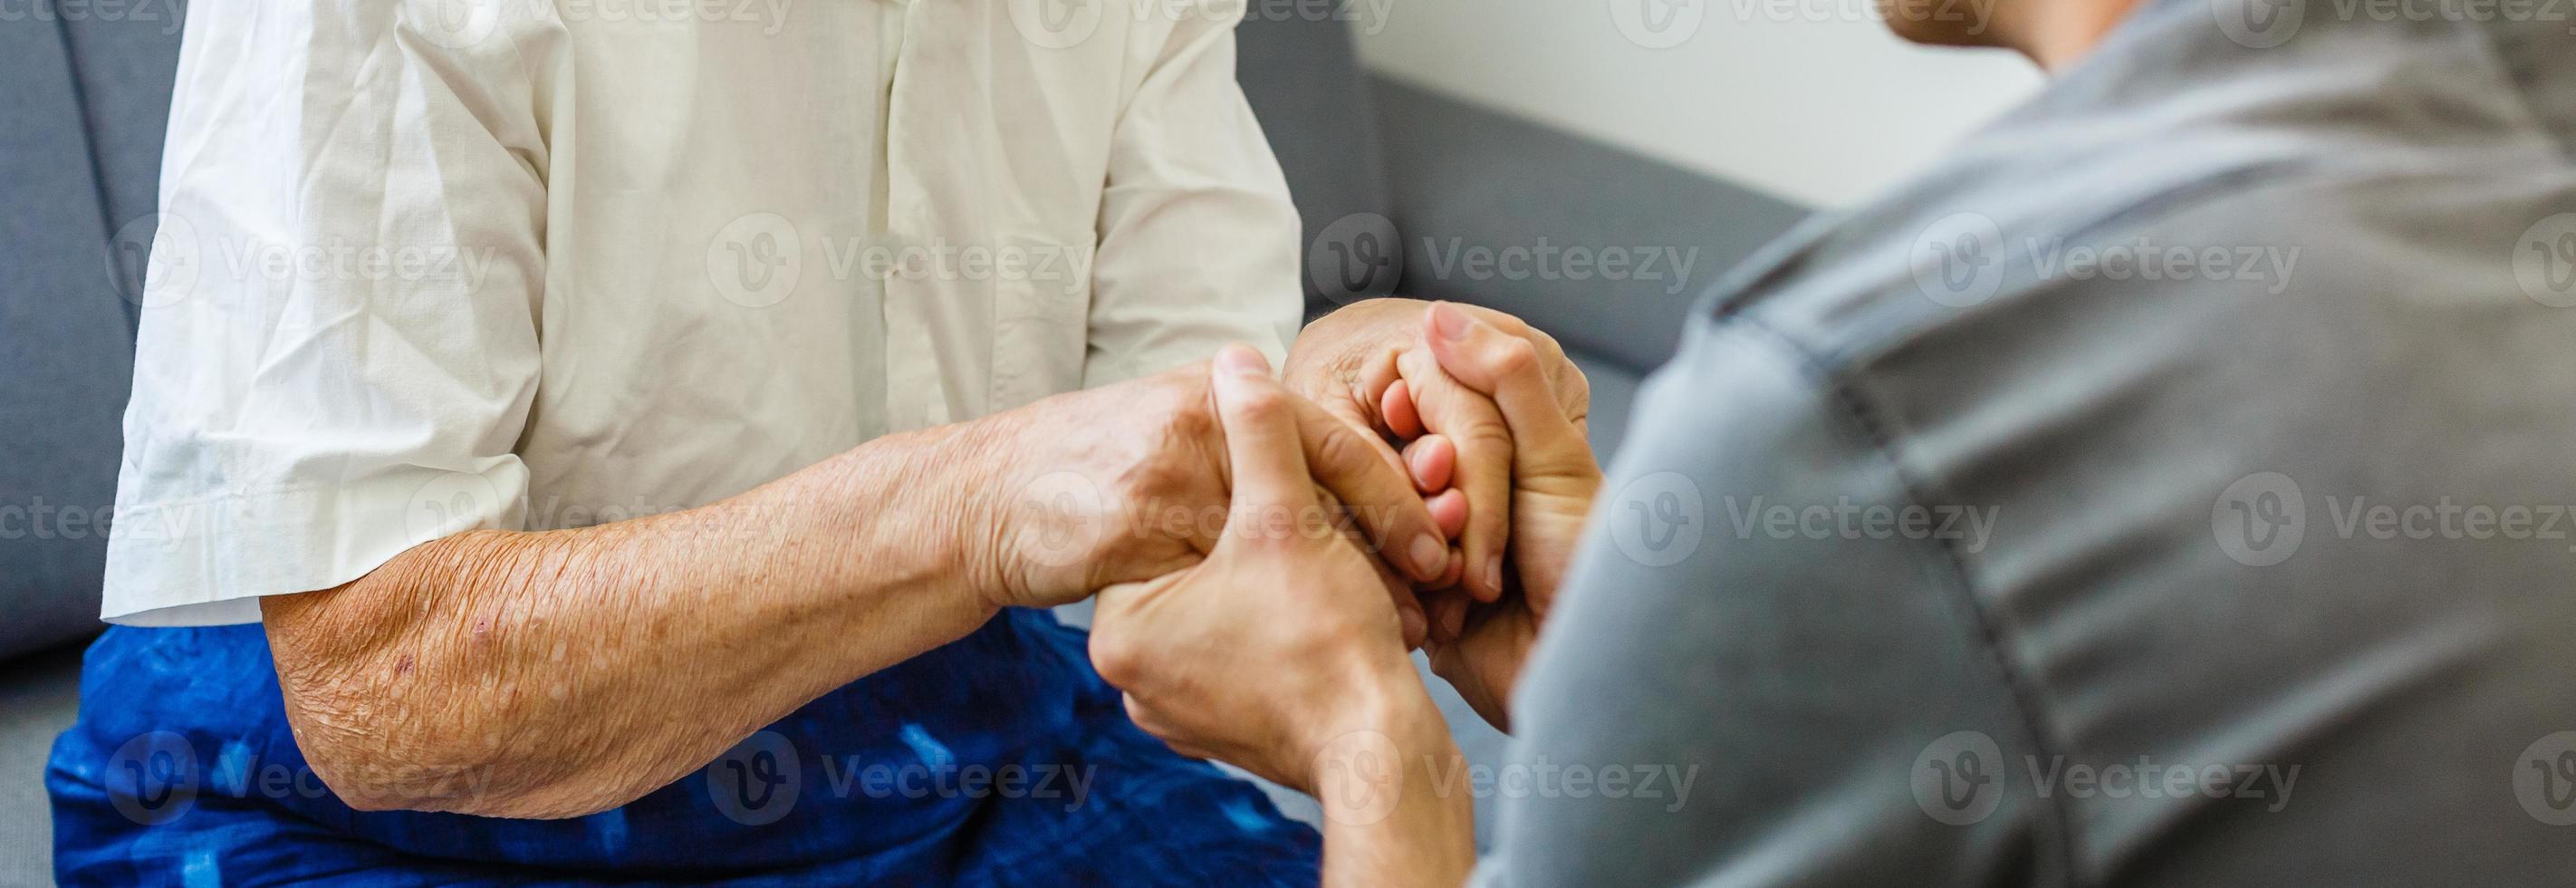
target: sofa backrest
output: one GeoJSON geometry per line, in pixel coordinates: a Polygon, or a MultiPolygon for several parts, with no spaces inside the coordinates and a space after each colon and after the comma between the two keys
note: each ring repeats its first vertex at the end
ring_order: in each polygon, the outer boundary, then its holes
{"type": "Polygon", "coordinates": [[[0,152],[0,208],[0,332],[0,464],[0,615],[0,659],[59,643],[96,629],[99,586],[121,446],[120,420],[129,389],[136,302],[153,227],[155,181],[180,30],[171,8],[139,3],[108,17],[100,6],[63,11],[43,0],[28,15],[0,25],[0,152]]]}
{"type": "Polygon", "coordinates": [[[1304,276],[1310,316],[1351,301],[1394,293],[1400,272],[1399,266],[1356,264],[1344,275],[1340,259],[1356,245],[1373,254],[1379,245],[1352,243],[1352,239],[1377,237],[1395,211],[1385,177],[1370,79],[1358,64],[1347,24],[1334,16],[1276,15],[1277,4],[1253,4],[1239,29],[1237,77],[1282,168],[1302,218],[1308,273],[1304,276]]]}
{"type": "MultiPolygon", "coordinates": [[[[121,444],[120,421],[130,385],[134,325],[144,264],[155,228],[157,178],[181,30],[182,2],[129,4],[110,17],[97,5],[64,10],[53,0],[38,0],[33,14],[0,25],[0,145],[0,351],[0,557],[0,659],[67,641],[95,628],[106,535],[121,444]]],[[[1366,86],[1343,23],[1329,18],[1254,15],[1240,29],[1238,78],[1273,144],[1306,222],[1308,243],[1335,220],[1358,214],[1390,215],[1366,86]]],[[[1307,275],[1310,307],[1389,292],[1393,273],[1329,294],[1307,275]]]]}

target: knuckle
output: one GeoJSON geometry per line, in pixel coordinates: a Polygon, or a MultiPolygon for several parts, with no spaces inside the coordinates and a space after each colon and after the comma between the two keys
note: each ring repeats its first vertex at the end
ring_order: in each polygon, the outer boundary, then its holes
{"type": "Polygon", "coordinates": [[[1478,421],[1456,435],[1462,466],[1470,460],[1467,454],[1475,454],[1482,458],[1488,456],[1507,459],[1512,450],[1514,443],[1509,431],[1500,421],[1478,421]]]}
{"type": "Polygon", "coordinates": [[[1143,667],[1138,646],[1129,639],[1126,633],[1111,631],[1095,631],[1091,637],[1089,646],[1094,668],[1104,681],[1114,687],[1125,688],[1131,686],[1143,667]]]}
{"type": "Polygon", "coordinates": [[[1252,386],[1235,398],[1232,412],[1247,420],[1257,422],[1270,422],[1288,414],[1292,406],[1285,391],[1275,386],[1252,386]]]}
{"type": "Polygon", "coordinates": [[[1219,420],[1198,403],[1182,401],[1166,411],[1166,427],[1177,442],[1190,442],[1206,440],[1218,435],[1220,428],[1219,420]]]}
{"type": "Polygon", "coordinates": [[[1367,445],[1360,441],[1359,436],[1348,428],[1337,423],[1325,428],[1315,445],[1313,461],[1318,473],[1338,476],[1354,474],[1365,468],[1363,461],[1377,458],[1367,445]]]}
{"type": "Polygon", "coordinates": [[[1528,372],[1538,367],[1537,349],[1526,339],[1512,338],[1503,342],[1495,351],[1494,368],[1497,372],[1507,376],[1528,372]]]}

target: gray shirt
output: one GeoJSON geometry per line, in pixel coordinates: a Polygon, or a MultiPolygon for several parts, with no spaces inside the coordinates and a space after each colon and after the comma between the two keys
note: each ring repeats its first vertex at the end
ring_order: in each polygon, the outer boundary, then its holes
{"type": "Polygon", "coordinates": [[[1577,565],[1520,689],[1487,883],[1519,885],[1771,884],[2480,885],[2576,883],[2576,399],[2576,9],[2539,3],[2430,17],[2323,0],[2263,17],[2229,0],[2152,0],[2048,91],[1964,144],[1943,166],[1863,211],[1810,224],[1720,285],[1693,319],[1678,357],[1648,383],[1577,565]]]}

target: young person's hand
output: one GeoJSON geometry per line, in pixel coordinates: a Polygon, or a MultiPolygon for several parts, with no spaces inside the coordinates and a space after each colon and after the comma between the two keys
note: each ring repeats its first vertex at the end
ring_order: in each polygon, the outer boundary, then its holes
{"type": "Polygon", "coordinates": [[[1389,414],[1419,414],[1422,434],[1439,433],[1456,440],[1501,441],[1509,452],[1508,496],[1471,490],[1468,509],[1503,511],[1510,523],[1508,556],[1486,566],[1504,592],[1493,600],[1450,594],[1426,597],[1431,664],[1483,718],[1508,730],[1508,700],[1527,654],[1556,596],[1602,480],[1580,417],[1565,410],[1560,387],[1550,376],[1546,357],[1529,341],[1445,303],[1433,305],[1421,320],[1422,346],[1399,355],[1400,380],[1389,400],[1412,400],[1389,414]]]}
{"type": "Polygon", "coordinates": [[[1271,380],[1259,353],[1234,345],[1218,357],[1212,383],[1231,469],[1231,506],[1223,532],[1205,560],[1157,579],[1103,589],[1094,614],[1089,650],[1102,677],[1123,691],[1133,721],[1186,754],[1228,761],[1283,784],[1314,793],[1337,738],[1373,732],[1436,748],[1448,742],[1445,727],[1411,666],[1389,591],[1408,585],[1337,530],[1315,492],[1299,431],[1300,398],[1271,380]]]}
{"type": "MultiPolygon", "coordinates": [[[[1402,354],[1422,348],[1426,301],[1390,298],[1356,302],[1315,321],[1300,334],[1289,356],[1284,380],[1290,390],[1312,400],[1372,441],[1405,441],[1402,459],[1422,485],[1433,517],[1460,544],[1451,575],[1431,587],[1461,586],[1480,601],[1494,601],[1504,592],[1501,565],[1511,530],[1509,507],[1513,458],[1511,443],[1484,397],[1453,397],[1438,389],[1411,393],[1399,364],[1402,354]]],[[[1588,382],[1554,339],[1508,313],[1454,303],[1450,309],[1524,342],[1562,413],[1581,429],[1589,408],[1588,382]]],[[[1393,445],[1378,448],[1390,463],[1398,459],[1393,445]]]]}

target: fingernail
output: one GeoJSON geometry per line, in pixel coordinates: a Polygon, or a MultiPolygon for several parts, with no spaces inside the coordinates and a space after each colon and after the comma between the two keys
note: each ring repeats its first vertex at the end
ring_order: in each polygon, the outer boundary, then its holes
{"type": "Polygon", "coordinates": [[[1270,370],[1266,357],[1248,345],[1236,343],[1227,345],[1219,352],[1216,360],[1219,367],[1236,375],[1267,375],[1270,370]]]}
{"type": "Polygon", "coordinates": [[[1467,608],[1461,605],[1454,605],[1444,609],[1442,616],[1444,638],[1454,639],[1463,633],[1467,608]]]}
{"type": "Polygon", "coordinates": [[[1462,312],[1447,303],[1435,303],[1431,308],[1434,327],[1442,338],[1453,341],[1463,340],[1469,332],[1472,321],[1462,312]]]}
{"type": "Polygon", "coordinates": [[[1488,580],[1488,587],[1499,592],[1503,587],[1503,560],[1501,556],[1497,555],[1490,558],[1487,567],[1486,576],[1488,580]]]}
{"type": "Polygon", "coordinates": [[[1425,534],[1416,537],[1409,545],[1408,555],[1417,567],[1421,576],[1436,577],[1446,570],[1447,546],[1434,535],[1425,534]]]}

